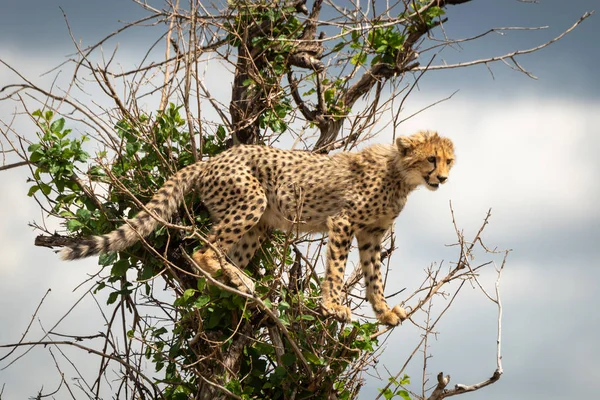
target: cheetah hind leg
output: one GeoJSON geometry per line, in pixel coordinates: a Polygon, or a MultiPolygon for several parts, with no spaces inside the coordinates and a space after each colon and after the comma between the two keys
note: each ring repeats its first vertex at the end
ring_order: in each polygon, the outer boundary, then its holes
{"type": "Polygon", "coordinates": [[[213,250],[209,249],[204,252],[198,252],[194,253],[193,258],[202,270],[208,273],[213,277],[217,274],[219,270],[223,269],[223,274],[230,283],[238,290],[245,293],[252,294],[255,288],[255,285],[251,278],[246,275],[242,270],[232,265],[223,259],[221,262],[218,255],[213,250]]]}

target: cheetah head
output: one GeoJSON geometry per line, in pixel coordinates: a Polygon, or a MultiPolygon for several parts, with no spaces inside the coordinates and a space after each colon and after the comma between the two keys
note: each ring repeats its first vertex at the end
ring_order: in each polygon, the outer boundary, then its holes
{"type": "Polygon", "coordinates": [[[449,172],[454,163],[455,158],[453,142],[448,138],[440,137],[437,132],[425,131],[420,131],[410,136],[397,138],[396,143],[401,155],[402,168],[404,172],[407,183],[416,186],[423,184],[429,189],[433,191],[437,190],[440,184],[445,183],[449,176],[449,172]]]}

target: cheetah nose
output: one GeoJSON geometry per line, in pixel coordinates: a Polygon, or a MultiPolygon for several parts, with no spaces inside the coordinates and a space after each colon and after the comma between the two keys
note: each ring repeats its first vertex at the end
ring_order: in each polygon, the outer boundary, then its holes
{"type": "Polygon", "coordinates": [[[437,177],[440,183],[444,183],[447,179],[448,178],[444,176],[440,176],[438,175],[437,177]]]}

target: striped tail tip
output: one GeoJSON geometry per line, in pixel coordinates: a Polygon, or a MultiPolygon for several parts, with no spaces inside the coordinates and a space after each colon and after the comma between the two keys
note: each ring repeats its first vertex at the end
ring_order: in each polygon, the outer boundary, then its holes
{"type": "Polygon", "coordinates": [[[98,245],[98,240],[93,237],[88,239],[67,247],[65,247],[58,252],[61,259],[64,260],[72,260],[79,259],[95,255],[103,251],[102,247],[98,245]]]}
{"type": "Polygon", "coordinates": [[[74,255],[73,249],[70,247],[66,247],[58,251],[59,256],[61,259],[66,261],[69,260],[73,260],[77,258],[74,255]]]}

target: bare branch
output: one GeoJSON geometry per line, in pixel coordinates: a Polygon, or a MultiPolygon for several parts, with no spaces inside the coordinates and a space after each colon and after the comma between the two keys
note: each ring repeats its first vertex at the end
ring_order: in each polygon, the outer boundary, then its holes
{"type": "MultiPolygon", "coordinates": [[[[476,65],[492,63],[493,62],[502,61],[506,59],[512,59],[517,56],[528,54],[538,51],[556,42],[572,31],[586,19],[593,15],[595,11],[585,12],[581,18],[569,28],[553,39],[539,46],[523,50],[519,50],[499,56],[482,59],[466,62],[444,65],[433,65],[427,68],[429,70],[440,70],[447,69],[468,67],[476,65]]],[[[425,69],[422,67],[417,67],[412,70],[418,71],[425,69]]]]}
{"type": "Polygon", "coordinates": [[[10,164],[0,166],[0,171],[6,170],[19,167],[22,166],[28,165],[29,163],[29,161],[20,161],[22,162],[18,162],[10,164]]]}

